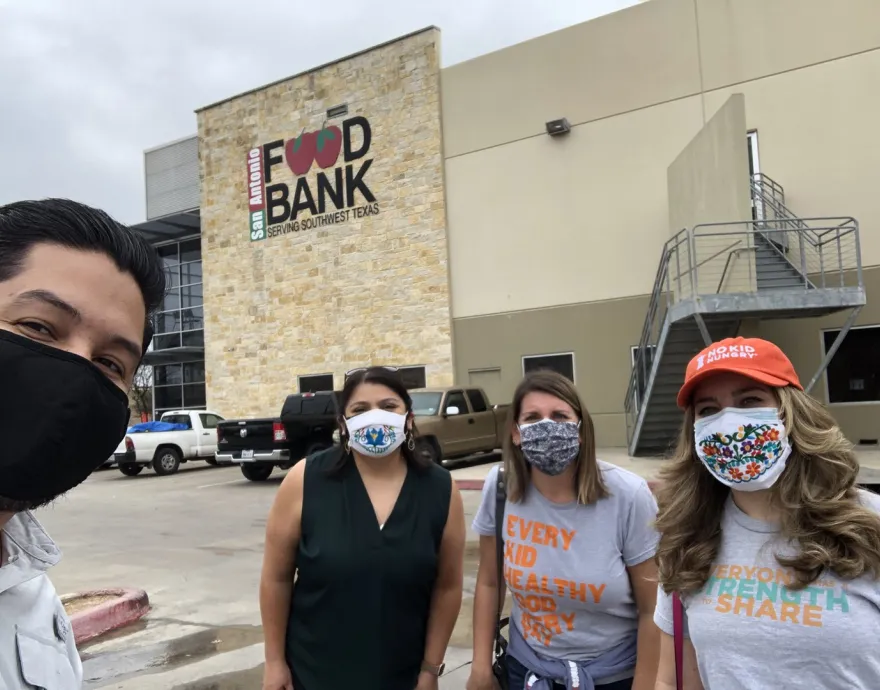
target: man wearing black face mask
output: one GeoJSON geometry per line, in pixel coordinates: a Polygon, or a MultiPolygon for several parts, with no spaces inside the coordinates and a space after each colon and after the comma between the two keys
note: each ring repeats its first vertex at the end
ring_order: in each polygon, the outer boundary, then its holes
{"type": "Polygon", "coordinates": [[[157,252],[143,239],[102,212],[67,200],[52,199],[0,205],[0,532],[0,689],[13,690],[36,687],[72,689],[81,688],[82,668],[68,619],[46,572],[61,559],[60,552],[29,511],[47,504],[77,485],[110,456],[124,436],[129,416],[127,393],[151,337],[148,317],[162,302],[166,282],[157,252]]]}

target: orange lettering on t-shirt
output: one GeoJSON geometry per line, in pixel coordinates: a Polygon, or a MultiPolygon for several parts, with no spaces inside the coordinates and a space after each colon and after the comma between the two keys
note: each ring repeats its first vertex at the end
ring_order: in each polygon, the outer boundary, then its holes
{"type": "Polygon", "coordinates": [[[740,615],[744,612],[751,616],[753,613],[755,599],[745,599],[741,597],[736,597],[733,610],[734,614],[740,615]]]}
{"type": "Polygon", "coordinates": [[[732,609],[732,605],[733,597],[725,594],[718,597],[718,602],[716,606],[716,611],[720,613],[730,613],[732,609]]]}
{"type": "Polygon", "coordinates": [[[773,601],[769,599],[765,599],[755,615],[756,618],[760,618],[765,616],[773,620],[777,620],[777,615],[773,601]]]}
{"type": "Polygon", "coordinates": [[[553,547],[554,548],[558,548],[558,540],[559,532],[558,528],[552,525],[546,525],[545,529],[546,533],[546,540],[545,544],[553,547]]]}
{"type": "Polygon", "coordinates": [[[560,616],[565,624],[568,631],[572,631],[574,628],[574,623],[576,615],[575,611],[570,613],[561,613],[560,616]]]}
{"type": "Polygon", "coordinates": [[[535,573],[529,573],[525,587],[526,591],[535,592],[540,592],[540,588],[538,584],[538,580],[535,573]]]}
{"type": "Polygon", "coordinates": [[[569,581],[568,586],[569,586],[570,598],[579,600],[583,602],[587,602],[587,596],[586,592],[587,590],[586,583],[576,583],[572,581],[569,581]]]}
{"type": "Polygon", "coordinates": [[[554,578],[553,583],[556,589],[556,595],[561,596],[566,596],[566,591],[569,585],[570,584],[568,580],[560,578],[554,578]]]}
{"type": "Polygon", "coordinates": [[[561,533],[563,544],[563,550],[568,551],[574,538],[576,534],[576,530],[571,530],[561,529],[561,533]]]}
{"type": "Polygon", "coordinates": [[[784,622],[790,622],[795,624],[799,623],[798,617],[800,612],[800,605],[792,603],[785,602],[781,604],[781,613],[780,620],[784,622]]]}
{"type": "Polygon", "coordinates": [[[821,615],[822,611],[821,607],[810,605],[805,605],[803,608],[803,624],[812,627],[822,627],[821,615]]]}
{"type": "Polygon", "coordinates": [[[716,567],[715,577],[719,579],[727,579],[728,577],[727,573],[728,567],[727,565],[720,565],[716,567]]]}
{"type": "Polygon", "coordinates": [[[602,595],[607,585],[603,583],[597,587],[597,586],[593,584],[589,584],[588,586],[593,596],[595,603],[600,603],[602,595]]]}
{"type": "Polygon", "coordinates": [[[545,545],[546,535],[546,524],[536,521],[535,521],[532,532],[532,541],[537,544],[541,545],[545,545]]]}
{"type": "Polygon", "coordinates": [[[729,579],[740,580],[742,575],[742,567],[738,565],[731,565],[729,568],[729,579]]]}
{"type": "Polygon", "coordinates": [[[554,614],[549,614],[544,616],[543,617],[543,623],[546,628],[551,631],[555,634],[561,634],[562,630],[559,623],[559,617],[554,614]]]}
{"type": "Polygon", "coordinates": [[[511,563],[515,563],[515,548],[517,545],[515,541],[505,540],[505,560],[511,563]]]}
{"type": "Polygon", "coordinates": [[[519,521],[519,531],[520,539],[525,540],[529,539],[530,534],[532,529],[533,521],[527,521],[520,518],[519,521]]]}
{"type": "Polygon", "coordinates": [[[508,583],[512,589],[523,589],[523,585],[522,581],[524,576],[524,572],[520,570],[512,568],[509,568],[507,577],[508,583]]]}
{"type": "Polygon", "coordinates": [[[515,515],[509,514],[507,517],[507,526],[506,531],[508,537],[515,538],[516,536],[516,527],[517,523],[521,522],[520,518],[515,515]]]}

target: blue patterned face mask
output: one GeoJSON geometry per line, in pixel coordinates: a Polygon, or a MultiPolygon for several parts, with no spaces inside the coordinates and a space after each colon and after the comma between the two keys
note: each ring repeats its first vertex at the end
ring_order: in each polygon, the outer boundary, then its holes
{"type": "Polygon", "coordinates": [[[562,474],[577,457],[580,447],[580,440],[579,436],[580,422],[557,422],[546,419],[538,422],[520,425],[521,447],[524,456],[528,463],[543,473],[552,476],[562,474]]]}
{"type": "Polygon", "coordinates": [[[716,414],[696,420],[694,428],[696,453],[713,477],[728,487],[740,491],[756,491],[771,488],[783,472],[792,449],[790,445],[785,427],[776,408],[725,408],[716,414]]]}

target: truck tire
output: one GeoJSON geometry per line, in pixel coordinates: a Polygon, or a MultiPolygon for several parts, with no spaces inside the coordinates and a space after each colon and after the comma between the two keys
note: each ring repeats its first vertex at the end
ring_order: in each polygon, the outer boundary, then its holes
{"type": "Polygon", "coordinates": [[[125,464],[120,464],[119,467],[120,472],[126,476],[134,477],[140,474],[145,466],[131,463],[127,463],[125,464]]]}
{"type": "Polygon", "coordinates": [[[244,477],[250,481],[259,482],[265,481],[270,477],[275,467],[271,465],[253,464],[243,464],[241,467],[241,471],[244,477]]]}
{"type": "Polygon", "coordinates": [[[157,448],[152,464],[155,473],[160,476],[165,476],[177,473],[181,462],[181,454],[176,448],[172,447],[157,448]]]}
{"type": "Polygon", "coordinates": [[[216,466],[219,464],[215,457],[209,457],[204,459],[206,460],[205,461],[208,465],[217,467],[216,466]]]}
{"type": "Polygon", "coordinates": [[[421,453],[428,458],[435,464],[442,464],[442,452],[436,439],[432,437],[426,437],[419,440],[416,447],[416,452],[421,453]]]}

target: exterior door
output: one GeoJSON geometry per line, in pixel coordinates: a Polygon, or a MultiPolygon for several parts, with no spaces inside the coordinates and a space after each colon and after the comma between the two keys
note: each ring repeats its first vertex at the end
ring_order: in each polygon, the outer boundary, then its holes
{"type": "Polygon", "coordinates": [[[448,414],[449,408],[454,407],[458,408],[459,414],[448,416],[444,421],[444,426],[448,429],[447,444],[449,455],[463,455],[473,452],[477,445],[476,441],[475,422],[468,405],[464,391],[460,390],[453,390],[448,393],[446,399],[443,410],[444,415],[448,414]]]}

